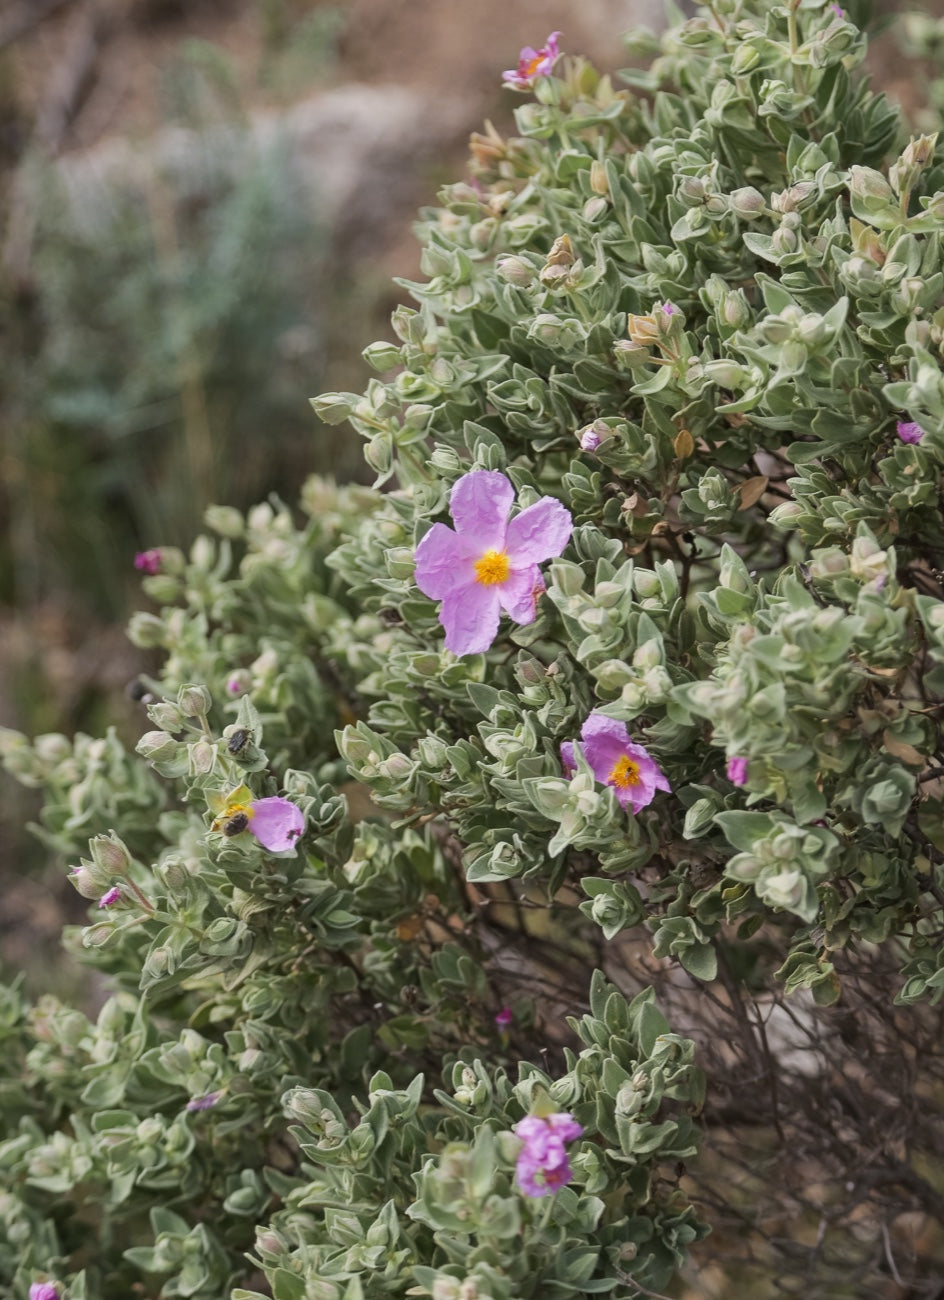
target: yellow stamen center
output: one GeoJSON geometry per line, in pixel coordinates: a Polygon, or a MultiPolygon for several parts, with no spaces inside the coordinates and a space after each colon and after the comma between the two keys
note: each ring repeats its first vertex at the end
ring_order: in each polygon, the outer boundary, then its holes
{"type": "Polygon", "coordinates": [[[218,831],[235,817],[241,814],[249,821],[254,818],[255,812],[253,806],[234,801],[226,804],[221,814],[215,818],[211,830],[218,831]]]}
{"type": "Polygon", "coordinates": [[[483,585],[493,585],[506,582],[510,570],[509,559],[506,553],[492,549],[485,552],[474,564],[477,582],[483,585]]]}
{"type": "Polygon", "coordinates": [[[224,817],[228,819],[241,813],[251,820],[255,814],[254,810],[251,805],[235,802],[227,804],[224,814],[224,817]]]}
{"type": "Polygon", "coordinates": [[[537,72],[539,66],[543,59],[543,55],[540,51],[530,60],[525,65],[523,71],[525,76],[533,77],[537,72]]]}
{"type": "Polygon", "coordinates": [[[607,779],[607,783],[619,789],[626,789],[634,787],[640,783],[639,770],[639,764],[623,755],[613,767],[607,779]]]}

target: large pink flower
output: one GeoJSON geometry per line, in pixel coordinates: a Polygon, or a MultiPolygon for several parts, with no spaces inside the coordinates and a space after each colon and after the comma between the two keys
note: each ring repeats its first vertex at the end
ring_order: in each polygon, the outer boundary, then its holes
{"type": "Polygon", "coordinates": [[[545,588],[537,564],[562,553],[572,531],[571,513],[556,499],[544,497],[508,521],[515,493],[511,482],[502,472],[481,470],[467,473],[454,484],[449,504],[456,530],[435,523],[416,548],[415,582],[428,597],[442,601],[440,620],[446,631],[445,648],[459,655],[485,652],[495,639],[502,608],[518,623],[529,624],[536,616],[536,600],[545,588]]]}
{"type": "MultiPolygon", "coordinates": [[[[583,724],[580,741],[583,753],[596,779],[614,789],[617,799],[623,808],[631,807],[635,814],[651,802],[657,790],[670,791],[671,787],[658,765],[641,745],[632,742],[625,724],[596,711],[589,715],[583,724]]],[[[573,741],[561,745],[561,757],[566,770],[572,772],[576,766],[573,741]]]]}
{"type": "Polygon", "coordinates": [[[536,77],[550,74],[559,55],[558,39],[561,33],[556,31],[550,34],[544,47],[539,50],[526,46],[520,50],[518,68],[503,72],[502,79],[505,84],[516,89],[526,90],[531,89],[536,77]]]}

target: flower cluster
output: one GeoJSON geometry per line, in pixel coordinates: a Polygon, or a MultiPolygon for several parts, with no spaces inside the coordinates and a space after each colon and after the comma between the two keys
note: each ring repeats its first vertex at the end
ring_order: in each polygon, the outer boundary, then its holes
{"type": "MultiPolygon", "coordinates": [[[[614,789],[617,799],[623,808],[631,807],[634,814],[651,803],[657,790],[670,791],[671,787],[658,765],[643,747],[633,742],[624,723],[596,711],[588,716],[581,730],[580,745],[582,752],[596,779],[614,789]]],[[[571,775],[576,769],[575,742],[565,742],[561,747],[561,757],[566,772],[571,775]]]]}
{"type": "Polygon", "coordinates": [[[507,86],[521,90],[531,90],[537,77],[550,74],[559,55],[558,39],[561,33],[557,31],[550,33],[544,46],[539,51],[527,45],[521,49],[517,68],[503,72],[502,79],[507,86]]]}
{"type": "Polygon", "coordinates": [[[530,1115],[516,1124],[513,1131],[523,1144],[517,1158],[516,1176],[519,1187],[528,1196],[541,1197],[554,1192],[571,1180],[572,1172],[565,1144],[582,1136],[583,1128],[568,1112],[542,1116],[530,1115]]]}
{"type": "Polygon", "coordinates": [[[535,621],[537,599],[545,588],[537,565],[561,554],[571,535],[572,521],[569,511],[553,497],[543,497],[508,521],[515,494],[511,481],[501,472],[481,470],[467,473],[454,484],[450,497],[450,509],[456,530],[438,522],[427,532],[416,549],[415,581],[425,595],[442,601],[440,620],[446,631],[445,648],[459,655],[485,652],[496,638],[501,609],[522,625],[535,621]]]}

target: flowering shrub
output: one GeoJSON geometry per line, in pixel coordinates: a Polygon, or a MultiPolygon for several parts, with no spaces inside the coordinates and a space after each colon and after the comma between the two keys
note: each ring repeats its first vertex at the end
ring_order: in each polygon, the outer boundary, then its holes
{"type": "Polygon", "coordinates": [[[319,414],[362,433],[382,493],[311,480],[302,491],[303,524],[276,500],[247,514],[216,507],[188,559],[164,550],[142,585],[160,609],[132,619],[132,639],[164,654],[159,675],[142,683],[150,729],[129,755],[116,738],[3,737],[8,770],[47,791],[42,834],[73,860],[79,892],[105,904],[70,943],[108,978],[111,995],[95,1020],[49,997],[32,1007],[6,989],[0,1265],[18,1297],[50,1284],[74,1300],[128,1295],[340,1300],[412,1294],[454,1300],[644,1294],[666,1287],[707,1227],[759,1223],[765,1196],[781,1209],[758,1228],[736,1284],[746,1296],[753,1266],[795,1290],[820,1269],[825,1295],[871,1294],[899,1240],[884,1188],[932,1223],[917,1274],[939,1245],[940,1207],[932,1176],[940,1098],[942,812],[940,711],[944,705],[942,272],[944,161],[932,134],[907,144],[896,111],[854,75],[865,49],[855,5],[720,0],[666,33],[626,92],[549,43],[505,78],[533,94],[517,111],[518,137],[474,136],[471,181],[449,186],[423,226],[425,281],[392,320],[399,341],[366,349],[378,373],[365,392],[316,398],[319,414]],[[715,1134],[711,1153],[694,1161],[702,1104],[715,1134]],[[867,1069],[881,1047],[881,1089],[867,1069]]]}

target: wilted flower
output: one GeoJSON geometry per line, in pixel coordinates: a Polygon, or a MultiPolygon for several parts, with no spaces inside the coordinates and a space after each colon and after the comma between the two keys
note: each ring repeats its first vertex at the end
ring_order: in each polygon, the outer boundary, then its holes
{"type": "Polygon", "coordinates": [[[896,427],[896,432],[901,441],[908,444],[916,444],[920,443],[926,432],[922,426],[915,422],[905,422],[898,420],[896,427]]]}
{"type": "Polygon", "coordinates": [[[162,555],[160,549],[151,549],[136,553],[134,560],[134,568],[150,576],[155,576],[161,572],[162,564],[162,555]]]}
{"type": "Polygon", "coordinates": [[[564,1143],[580,1137],[584,1128],[567,1112],[540,1117],[532,1114],[514,1126],[513,1132],[524,1143],[516,1162],[516,1177],[520,1188],[527,1196],[540,1197],[557,1190],[571,1180],[572,1172],[564,1143]]]}
{"type": "Polygon", "coordinates": [[[100,908],[110,907],[122,897],[122,890],[117,886],[113,886],[99,899],[98,906],[100,908]]]}
{"type": "MultiPolygon", "coordinates": [[[[657,790],[670,791],[671,787],[658,765],[642,746],[632,742],[625,724],[598,712],[592,712],[583,724],[580,740],[583,753],[596,779],[613,788],[620,805],[637,813],[652,801],[657,790]]],[[[571,773],[576,766],[573,741],[561,745],[562,760],[566,770],[571,773]]]]}
{"type": "Polygon", "coordinates": [[[506,1006],[501,1008],[499,1012],[495,1015],[494,1020],[495,1024],[501,1029],[507,1028],[513,1021],[513,1014],[510,1008],[506,1006]]]}
{"type": "Polygon", "coordinates": [[[594,425],[589,425],[578,433],[579,447],[586,452],[592,452],[596,451],[603,441],[603,436],[594,425]]]}
{"type": "Polygon", "coordinates": [[[282,852],[292,849],[305,828],[305,817],[299,808],[286,798],[275,796],[254,800],[248,786],[240,785],[226,796],[210,796],[211,809],[216,815],[211,828],[231,838],[248,830],[270,852],[282,852]]]}
{"type": "Polygon", "coordinates": [[[504,83],[514,88],[524,90],[531,89],[537,76],[550,75],[556,60],[559,56],[558,39],[561,33],[556,31],[550,34],[544,47],[539,50],[526,46],[520,50],[518,68],[503,72],[502,77],[504,83]]]}
{"type": "Polygon", "coordinates": [[[449,503],[455,530],[436,522],[416,548],[415,582],[428,597],[442,601],[439,618],[446,631],[445,648],[459,655],[485,652],[494,641],[502,608],[520,624],[532,623],[536,615],[536,599],[545,588],[537,564],[560,554],[570,538],[572,523],[570,512],[556,499],[543,497],[509,521],[507,517],[515,496],[512,482],[502,472],[481,470],[467,473],[454,484],[449,503]]]}
{"type": "Polygon", "coordinates": [[[747,758],[735,756],[728,759],[726,771],[727,778],[735,785],[740,787],[745,785],[747,780],[747,758]]]}
{"type": "Polygon", "coordinates": [[[216,1091],[197,1098],[193,1098],[187,1103],[186,1110],[191,1113],[206,1110],[212,1108],[218,1101],[222,1095],[222,1091],[216,1091]]]}

